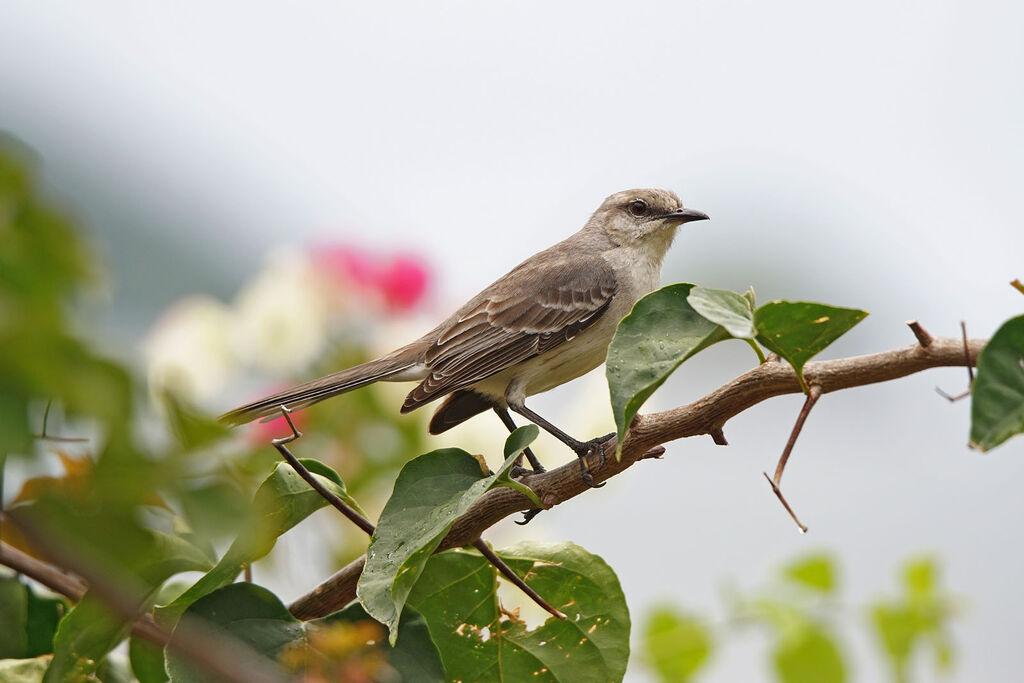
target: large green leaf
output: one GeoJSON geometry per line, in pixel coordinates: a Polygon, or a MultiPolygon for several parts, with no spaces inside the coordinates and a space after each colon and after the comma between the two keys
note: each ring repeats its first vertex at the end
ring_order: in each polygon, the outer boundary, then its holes
{"type": "Polygon", "coordinates": [[[500,552],[500,556],[541,595],[569,617],[564,621],[552,617],[533,631],[501,611],[497,594],[497,571],[476,551],[455,550],[433,555],[408,601],[423,615],[440,652],[449,680],[476,681],[617,681],[623,678],[629,654],[630,617],[620,585],[612,569],[600,558],[571,543],[548,544],[527,541],[500,552]]]}
{"type": "Polygon", "coordinates": [[[14,576],[0,576],[0,659],[24,659],[53,652],[53,639],[59,622],[68,607],[64,598],[45,597],[36,594],[32,587],[14,576]]]}
{"type": "Polygon", "coordinates": [[[867,316],[867,312],[856,309],[840,308],[817,303],[776,301],[761,306],[753,313],[758,342],[788,361],[794,369],[803,388],[807,389],[802,373],[805,363],[828,346],[867,316]]]}
{"type": "MultiPolygon", "coordinates": [[[[277,538],[327,503],[324,498],[296,473],[288,463],[281,462],[259,486],[253,498],[253,513],[244,529],[234,541],[216,566],[170,604],[157,610],[157,618],[166,626],[173,626],[181,612],[197,599],[232,582],[245,565],[265,556],[275,545],[277,538]]],[[[341,479],[331,468],[316,460],[300,459],[306,467],[325,486],[362,514],[358,504],[349,496],[341,479]]]]}
{"type": "Polygon", "coordinates": [[[608,351],[606,371],[619,444],[616,455],[621,452],[623,438],[633,418],[641,406],[682,362],[699,351],[719,341],[730,338],[729,334],[723,327],[704,318],[688,303],[687,298],[695,285],[683,283],[667,286],[642,298],[620,323],[608,351]]]}
{"type": "MultiPolygon", "coordinates": [[[[239,583],[224,587],[200,598],[190,605],[185,613],[191,617],[196,617],[216,626],[269,659],[275,660],[283,647],[298,642],[305,642],[305,631],[302,623],[293,617],[279,599],[266,589],[251,583],[239,583]]],[[[167,670],[173,683],[205,683],[210,680],[208,676],[195,670],[187,661],[170,653],[167,658],[167,670]]]]}
{"type": "Polygon", "coordinates": [[[399,617],[408,595],[430,557],[458,517],[491,488],[507,484],[505,475],[523,449],[536,437],[538,430],[533,425],[517,429],[508,439],[507,457],[497,474],[485,475],[478,460],[461,449],[442,449],[419,456],[406,464],[396,480],[392,495],[385,506],[368,549],[366,563],[357,585],[357,595],[368,613],[389,628],[391,644],[397,639],[399,617]]]}
{"type": "Polygon", "coordinates": [[[1002,325],[982,351],[978,359],[977,376],[972,393],[970,445],[984,451],[996,447],[1011,437],[1024,431],[1024,315],[1011,319],[1002,325]]]}
{"type": "Polygon", "coordinates": [[[711,654],[713,645],[711,634],[705,624],[694,616],[682,614],[665,606],[655,610],[648,619],[644,634],[644,643],[647,662],[665,683],[683,683],[691,679],[695,673],[705,666],[711,654]]]}

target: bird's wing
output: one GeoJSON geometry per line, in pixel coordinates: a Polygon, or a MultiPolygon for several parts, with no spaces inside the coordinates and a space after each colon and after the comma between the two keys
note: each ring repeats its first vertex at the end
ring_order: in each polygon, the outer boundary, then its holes
{"type": "Polygon", "coordinates": [[[426,351],[425,363],[429,371],[428,376],[406,398],[401,412],[407,412],[448,393],[469,386],[516,364],[543,353],[573,338],[604,315],[617,290],[615,273],[601,256],[570,257],[538,267],[528,263],[509,274],[500,287],[492,286],[463,309],[441,330],[436,340],[426,351]]]}

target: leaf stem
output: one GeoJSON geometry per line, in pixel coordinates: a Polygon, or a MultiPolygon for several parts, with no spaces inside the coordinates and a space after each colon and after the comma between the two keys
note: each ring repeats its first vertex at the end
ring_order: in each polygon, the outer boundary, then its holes
{"type": "Polygon", "coordinates": [[[752,339],[744,339],[749,346],[753,349],[758,358],[759,365],[763,364],[767,361],[766,357],[764,353],[758,344],[752,339]]]}
{"type": "Polygon", "coordinates": [[[490,547],[483,539],[478,537],[472,544],[489,562],[497,568],[499,572],[520,589],[538,605],[560,620],[566,620],[567,616],[556,608],[551,605],[534,590],[507,565],[490,547]]]}

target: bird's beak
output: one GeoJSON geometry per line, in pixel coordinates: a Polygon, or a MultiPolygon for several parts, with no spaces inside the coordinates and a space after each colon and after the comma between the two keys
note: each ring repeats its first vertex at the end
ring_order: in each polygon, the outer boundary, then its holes
{"type": "Polygon", "coordinates": [[[659,216],[656,218],[679,224],[695,221],[704,220],[708,220],[709,216],[703,212],[693,209],[681,207],[673,212],[659,216]]]}

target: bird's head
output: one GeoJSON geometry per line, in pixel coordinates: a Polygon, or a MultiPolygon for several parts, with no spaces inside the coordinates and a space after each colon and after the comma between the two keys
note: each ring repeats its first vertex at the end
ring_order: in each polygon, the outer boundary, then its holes
{"type": "Polygon", "coordinates": [[[677,227],[686,222],[709,219],[707,215],[694,209],[684,208],[678,196],[673,192],[661,189],[635,189],[618,192],[608,197],[591,217],[588,226],[601,226],[611,240],[620,245],[650,242],[663,243],[666,250],[671,242],[677,227]]]}

